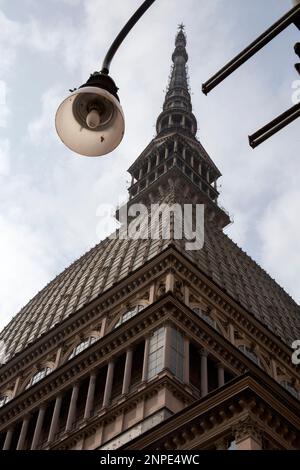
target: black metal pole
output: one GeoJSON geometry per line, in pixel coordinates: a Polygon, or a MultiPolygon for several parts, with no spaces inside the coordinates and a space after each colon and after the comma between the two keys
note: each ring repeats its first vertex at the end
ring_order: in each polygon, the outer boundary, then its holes
{"type": "Polygon", "coordinates": [[[300,103],[298,103],[266,125],[249,137],[249,143],[252,148],[256,147],[276,133],[298,118],[300,117],[300,103]]]}
{"type": "Polygon", "coordinates": [[[286,28],[293,23],[300,20],[300,3],[290,10],[281,18],[269,28],[246,48],[226,65],[205,83],[202,86],[202,90],[204,94],[208,93],[227,77],[267,44],[286,28]]]}
{"type": "Polygon", "coordinates": [[[126,24],[120,32],[110,47],[103,61],[101,73],[108,75],[109,74],[110,66],[112,60],[115,54],[126,37],[131,30],[134,26],[155,1],[156,0],[145,0],[143,3],[133,15],[126,24]]]}

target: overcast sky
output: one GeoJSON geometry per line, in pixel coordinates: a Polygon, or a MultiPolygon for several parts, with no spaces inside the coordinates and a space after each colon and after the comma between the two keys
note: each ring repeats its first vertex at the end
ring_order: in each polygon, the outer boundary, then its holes
{"type": "Polygon", "coordinates": [[[109,44],[142,0],[0,0],[0,327],[4,326],[19,309],[59,272],[100,240],[101,232],[96,210],[101,203],[116,203],[125,199],[129,176],[125,171],[154,136],[156,119],[161,109],[170,68],[175,34],[179,23],[184,22],[187,31],[190,80],[194,110],[199,126],[198,137],[222,172],[220,202],[230,213],[235,222],[225,231],[299,302],[300,252],[300,154],[299,120],[253,151],[248,145],[247,136],[292,105],[293,82],[299,79],[293,67],[296,60],[292,47],[299,38],[299,31],[292,26],[205,98],[201,91],[201,84],[291,7],[291,0],[157,0],[124,43],[113,63],[111,73],[120,88],[120,96],[126,118],[126,134],[121,146],[111,155],[96,159],[87,159],[77,156],[64,147],[56,136],[54,124],[55,109],[71,88],[77,87],[87,80],[89,73],[98,69],[109,44]]]}

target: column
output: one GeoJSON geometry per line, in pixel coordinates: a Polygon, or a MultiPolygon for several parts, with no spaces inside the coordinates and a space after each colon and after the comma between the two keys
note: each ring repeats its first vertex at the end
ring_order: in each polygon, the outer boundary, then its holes
{"type": "Polygon", "coordinates": [[[94,400],[96,383],[96,379],[97,377],[96,372],[93,372],[90,376],[90,378],[88,390],[86,403],[84,415],[84,419],[88,419],[91,415],[91,412],[93,408],[94,404],[94,400]]]}
{"type": "Polygon", "coordinates": [[[169,154],[168,145],[167,147],[166,145],[165,150],[165,158],[167,161],[169,154]]]}
{"type": "Polygon", "coordinates": [[[271,361],[271,366],[273,378],[276,380],[278,380],[277,369],[276,362],[274,358],[272,356],[271,361]]]}
{"type": "Polygon", "coordinates": [[[169,368],[167,369],[171,370],[171,327],[170,325],[166,325],[165,328],[165,339],[164,358],[164,368],[169,368]]]}
{"type": "Polygon", "coordinates": [[[142,177],[143,175],[143,168],[140,168],[139,173],[139,181],[142,177]]]}
{"type": "Polygon", "coordinates": [[[158,166],[159,165],[160,157],[159,153],[157,150],[156,157],[156,166],[158,166]]]}
{"type": "Polygon", "coordinates": [[[111,398],[111,394],[113,381],[114,369],[114,360],[111,360],[108,365],[106,380],[104,395],[103,402],[103,407],[104,407],[108,406],[111,398]]]}
{"type": "Polygon", "coordinates": [[[31,450],[35,450],[37,447],[38,446],[41,433],[45,415],[46,410],[46,406],[44,405],[40,407],[36,424],[34,434],[32,443],[31,448],[31,450]]]}
{"type": "Polygon", "coordinates": [[[149,156],[147,164],[147,173],[149,174],[151,170],[151,159],[149,156]]]}
{"type": "Polygon", "coordinates": [[[126,353],[126,359],[125,364],[123,381],[122,392],[123,395],[128,393],[130,388],[131,376],[132,371],[132,367],[133,349],[129,348],[126,353]]]}
{"type": "Polygon", "coordinates": [[[153,283],[150,288],[149,295],[149,302],[150,304],[154,302],[155,298],[155,284],[153,283]]]}
{"type": "Polygon", "coordinates": [[[192,153],[191,157],[190,164],[192,167],[193,169],[194,167],[194,156],[192,153]]]}
{"type": "Polygon", "coordinates": [[[107,317],[104,317],[101,324],[100,337],[101,339],[105,334],[107,321],[107,317]]]}
{"type": "Polygon", "coordinates": [[[219,387],[223,386],[225,382],[224,373],[224,368],[222,364],[218,364],[218,387],[219,387]]]}
{"type": "Polygon", "coordinates": [[[9,428],[7,431],[5,441],[3,446],[3,450],[9,450],[11,445],[13,434],[14,429],[13,428],[9,428]]]}
{"type": "Polygon", "coordinates": [[[71,398],[68,415],[67,420],[66,429],[64,430],[69,431],[70,431],[74,422],[74,420],[76,413],[76,409],[77,401],[79,390],[79,384],[77,383],[76,382],[73,386],[71,398]]]}
{"type": "Polygon", "coordinates": [[[30,415],[29,417],[28,415],[24,417],[20,434],[16,450],[23,450],[26,438],[26,436],[30,419],[30,415]]]}
{"type": "Polygon", "coordinates": [[[188,338],[185,335],[184,340],[184,366],[183,375],[184,373],[183,379],[186,384],[189,384],[189,372],[190,366],[189,347],[190,343],[188,338]]]}
{"type": "Polygon", "coordinates": [[[60,395],[58,395],[56,399],[55,405],[53,413],[52,418],[50,429],[48,437],[48,442],[52,442],[54,440],[57,429],[60,412],[61,408],[62,400],[62,396],[60,395]]]}
{"type": "Polygon", "coordinates": [[[170,114],[168,118],[168,126],[170,127],[172,124],[172,115],[170,114]]]}
{"type": "Polygon", "coordinates": [[[149,336],[145,338],[144,357],[143,362],[142,381],[143,382],[147,381],[148,371],[148,363],[150,344],[150,338],[149,336]]]}
{"type": "Polygon", "coordinates": [[[232,344],[236,343],[235,342],[234,333],[234,326],[233,324],[229,324],[229,339],[232,344]]]}
{"type": "Polygon", "coordinates": [[[184,288],[184,302],[188,307],[189,305],[189,287],[185,285],[184,288]]]}
{"type": "Polygon", "coordinates": [[[56,355],[55,364],[54,368],[57,368],[60,362],[60,361],[62,354],[63,348],[61,345],[58,350],[56,355]]]}
{"type": "Polygon", "coordinates": [[[207,361],[207,356],[208,354],[206,350],[202,349],[200,352],[201,360],[201,397],[205,396],[208,392],[208,380],[207,361]]]}

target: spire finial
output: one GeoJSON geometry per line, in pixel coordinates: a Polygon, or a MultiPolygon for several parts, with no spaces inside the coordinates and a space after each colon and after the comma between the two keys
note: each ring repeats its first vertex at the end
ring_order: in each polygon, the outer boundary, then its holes
{"type": "Polygon", "coordinates": [[[178,25],[178,30],[184,32],[185,30],[185,25],[182,23],[178,25]]]}

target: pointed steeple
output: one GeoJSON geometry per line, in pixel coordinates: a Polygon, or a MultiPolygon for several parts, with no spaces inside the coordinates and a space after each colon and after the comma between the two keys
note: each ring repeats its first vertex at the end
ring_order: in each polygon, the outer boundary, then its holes
{"type": "Polygon", "coordinates": [[[189,91],[187,71],[187,67],[188,55],[186,49],[186,36],[184,32],[184,26],[180,25],[175,41],[175,49],[172,55],[172,59],[173,63],[168,87],[163,106],[163,111],[157,119],[156,127],[158,135],[165,134],[175,129],[184,133],[190,136],[195,136],[197,131],[197,122],[192,110],[191,97],[189,91]]]}
{"type": "Polygon", "coordinates": [[[183,24],[179,26],[175,41],[175,47],[172,57],[173,64],[162,111],[157,120],[157,135],[135,161],[128,170],[132,178],[131,185],[128,190],[130,198],[129,204],[141,202],[145,204],[172,200],[177,203],[183,204],[191,202],[205,204],[207,217],[211,220],[215,220],[218,226],[222,228],[230,223],[229,215],[218,205],[218,196],[217,181],[221,173],[197,138],[197,122],[192,110],[191,96],[189,91],[187,71],[188,55],[186,49],[186,37],[183,24]]]}

